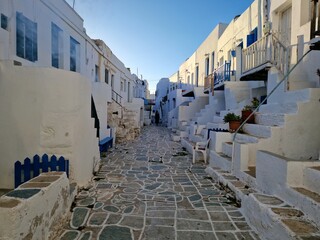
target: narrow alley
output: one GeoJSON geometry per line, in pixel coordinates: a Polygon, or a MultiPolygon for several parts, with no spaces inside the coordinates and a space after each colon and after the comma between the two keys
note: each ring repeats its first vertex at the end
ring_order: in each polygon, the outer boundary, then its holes
{"type": "Polygon", "coordinates": [[[102,159],[100,171],[96,174],[90,186],[86,189],[82,189],[77,196],[69,220],[55,238],[65,239],[116,239],[120,240],[133,239],[158,239],[190,239],[194,240],[201,239],[229,239],[260,239],[247,224],[231,195],[221,188],[205,172],[205,165],[201,161],[192,166],[192,156],[183,150],[179,143],[171,141],[169,129],[161,127],[149,126],[143,128],[141,134],[136,140],[119,145],[107,153],[106,157],[102,159]]]}

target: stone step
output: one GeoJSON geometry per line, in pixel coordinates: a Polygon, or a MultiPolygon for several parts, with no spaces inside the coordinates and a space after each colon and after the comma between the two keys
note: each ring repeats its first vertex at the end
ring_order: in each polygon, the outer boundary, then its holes
{"type": "Polygon", "coordinates": [[[235,139],[236,142],[243,143],[258,143],[260,139],[259,137],[248,135],[250,134],[237,133],[235,139]]]}
{"type": "Polygon", "coordinates": [[[285,97],[283,99],[285,103],[303,102],[307,102],[314,96],[315,96],[317,100],[317,97],[319,93],[319,89],[315,88],[307,88],[298,90],[292,91],[288,91],[285,93],[285,97]]]}
{"type": "Polygon", "coordinates": [[[248,166],[248,171],[246,171],[244,172],[254,178],[256,178],[256,167],[254,166],[250,166],[249,168],[248,166]]]}
{"type": "Polygon", "coordinates": [[[261,125],[257,124],[244,124],[243,129],[244,132],[249,135],[261,138],[267,138],[271,137],[271,134],[272,130],[270,126],[261,125]]]}
{"type": "Polygon", "coordinates": [[[303,185],[308,189],[318,194],[320,194],[320,166],[315,166],[317,167],[313,167],[305,168],[304,171],[304,180],[303,185]]]}
{"type": "Polygon", "coordinates": [[[281,103],[283,104],[275,103],[262,105],[259,109],[259,112],[262,113],[288,113],[286,114],[293,113],[297,113],[298,109],[298,105],[297,102],[290,102],[288,103],[281,103]]]}
{"type": "Polygon", "coordinates": [[[299,239],[317,239],[320,237],[320,233],[316,225],[306,218],[303,213],[275,196],[258,193],[248,195],[250,196],[244,201],[242,200],[243,212],[248,222],[256,228],[263,239],[288,239],[292,240],[299,239]]]}
{"type": "Polygon", "coordinates": [[[222,153],[218,153],[212,150],[210,152],[210,158],[209,165],[212,167],[217,167],[225,171],[231,171],[231,168],[232,162],[231,158],[226,155],[222,153]]]}
{"type": "Polygon", "coordinates": [[[291,204],[295,206],[303,212],[310,219],[319,227],[320,227],[320,195],[305,188],[301,187],[292,187],[286,197],[286,200],[291,204]]]}
{"type": "Polygon", "coordinates": [[[316,160],[299,160],[291,159],[266,151],[258,151],[256,165],[257,169],[257,184],[260,190],[270,194],[275,194],[302,211],[320,227],[320,202],[316,199],[320,199],[319,194],[311,191],[305,185],[307,182],[305,176],[307,168],[318,167],[320,166],[320,162],[316,160]]]}
{"type": "Polygon", "coordinates": [[[236,194],[237,201],[241,202],[241,211],[244,215],[250,226],[257,230],[261,239],[271,240],[278,239],[288,239],[292,240],[301,239],[319,239],[320,235],[318,226],[312,221],[310,221],[304,213],[281,199],[273,195],[264,194],[257,192],[249,186],[243,182],[238,180],[235,176],[223,170],[209,166],[206,171],[212,178],[229,188],[236,194]]]}
{"type": "Polygon", "coordinates": [[[257,124],[269,126],[283,126],[285,121],[285,114],[279,113],[260,113],[260,112],[255,114],[255,121],[257,124]]]}
{"type": "Polygon", "coordinates": [[[222,153],[227,156],[231,158],[232,158],[233,143],[231,142],[226,142],[222,143],[222,153]]]}
{"type": "Polygon", "coordinates": [[[258,189],[257,185],[256,176],[256,167],[254,166],[248,166],[248,170],[244,171],[237,171],[237,172],[236,176],[248,186],[253,189],[258,189]]]}

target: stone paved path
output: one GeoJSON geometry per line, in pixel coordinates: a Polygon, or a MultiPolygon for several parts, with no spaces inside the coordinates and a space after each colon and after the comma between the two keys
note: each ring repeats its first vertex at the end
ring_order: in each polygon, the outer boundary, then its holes
{"type": "Polygon", "coordinates": [[[156,239],[191,240],[206,239],[214,240],[219,239],[231,240],[236,239],[259,239],[247,224],[239,209],[227,197],[227,193],[219,188],[219,185],[205,174],[205,164],[199,163],[192,165],[191,156],[182,150],[181,145],[170,140],[170,133],[166,128],[150,126],[144,128],[139,138],[134,141],[119,145],[108,153],[106,158],[102,160],[102,165],[90,188],[83,190],[77,196],[70,221],[61,233],[60,239],[109,239],[125,240],[134,239],[156,239]]]}

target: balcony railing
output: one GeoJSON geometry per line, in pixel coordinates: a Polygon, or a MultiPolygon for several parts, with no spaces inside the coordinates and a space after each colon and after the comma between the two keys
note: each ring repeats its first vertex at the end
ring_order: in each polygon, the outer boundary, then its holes
{"type": "Polygon", "coordinates": [[[259,67],[265,64],[269,63],[276,67],[278,70],[284,74],[288,71],[289,61],[289,52],[287,47],[281,43],[278,39],[274,34],[270,34],[263,37],[247,48],[242,50],[242,73],[245,73],[251,70],[259,67]]]}
{"type": "Polygon", "coordinates": [[[214,78],[214,88],[215,88],[222,85],[225,81],[230,81],[231,75],[231,61],[227,62],[227,60],[223,65],[219,66],[214,72],[213,74],[214,78]]]}

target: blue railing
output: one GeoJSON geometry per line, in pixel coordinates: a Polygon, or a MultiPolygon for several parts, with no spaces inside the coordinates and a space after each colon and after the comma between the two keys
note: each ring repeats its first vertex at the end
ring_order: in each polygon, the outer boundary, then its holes
{"type": "Polygon", "coordinates": [[[69,178],[69,160],[65,160],[65,158],[61,156],[58,160],[54,154],[50,159],[47,154],[45,154],[41,157],[41,159],[39,155],[34,155],[32,163],[30,158],[26,158],[23,163],[23,165],[20,161],[16,161],[14,165],[15,188],[24,183],[35,177],[37,177],[40,173],[44,172],[55,171],[61,171],[66,172],[66,173],[69,178]]]}
{"type": "Polygon", "coordinates": [[[230,81],[231,75],[231,61],[227,62],[226,60],[225,64],[222,65],[215,70],[213,74],[214,74],[214,85],[215,87],[222,84],[222,83],[226,81],[230,81]]]}

